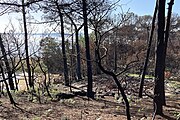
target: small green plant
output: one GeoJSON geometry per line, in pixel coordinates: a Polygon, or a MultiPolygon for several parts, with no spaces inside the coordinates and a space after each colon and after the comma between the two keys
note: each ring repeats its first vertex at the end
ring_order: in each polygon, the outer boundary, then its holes
{"type": "Polygon", "coordinates": [[[55,95],[61,92],[57,91],[59,90],[55,88],[56,89],[51,89],[51,93],[55,95]]]}
{"type": "Polygon", "coordinates": [[[95,99],[98,100],[100,99],[99,95],[95,95],[95,99]]]}
{"type": "Polygon", "coordinates": [[[75,104],[75,100],[71,99],[67,99],[67,102],[71,104],[75,104]]]}
{"type": "Polygon", "coordinates": [[[24,90],[17,90],[19,91],[15,91],[16,96],[17,95],[21,95],[27,92],[24,90]]]}
{"type": "Polygon", "coordinates": [[[120,106],[116,106],[116,111],[120,111],[120,106]]]}
{"type": "Polygon", "coordinates": [[[171,86],[176,89],[179,88],[180,88],[180,83],[176,82],[171,82],[171,86]]]}
{"type": "Polygon", "coordinates": [[[47,110],[43,113],[47,116],[49,113],[50,115],[53,111],[53,109],[52,110],[51,108],[47,110]]]}
{"type": "Polygon", "coordinates": [[[61,119],[62,120],[71,120],[66,116],[62,116],[61,119]]]}
{"type": "Polygon", "coordinates": [[[115,94],[114,97],[115,100],[118,100],[119,99],[119,95],[117,94],[115,94]]]}
{"type": "Polygon", "coordinates": [[[174,111],[173,115],[174,113],[174,117],[178,118],[176,119],[179,120],[180,118],[180,112],[176,111],[174,111]]]}
{"type": "Polygon", "coordinates": [[[143,108],[139,108],[138,111],[139,112],[143,111],[144,110],[144,106],[143,108]]]}
{"type": "Polygon", "coordinates": [[[142,101],[142,99],[141,98],[137,98],[136,100],[135,98],[135,103],[138,103],[142,101]]]}
{"type": "Polygon", "coordinates": [[[121,98],[120,98],[116,101],[119,103],[123,103],[123,99],[121,98]]]}
{"type": "Polygon", "coordinates": [[[33,118],[31,119],[33,120],[41,120],[41,117],[35,117],[33,118]]]}

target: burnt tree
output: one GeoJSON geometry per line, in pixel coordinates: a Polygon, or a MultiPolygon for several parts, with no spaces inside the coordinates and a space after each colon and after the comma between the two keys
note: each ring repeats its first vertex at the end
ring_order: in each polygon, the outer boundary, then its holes
{"type": "Polygon", "coordinates": [[[90,51],[89,42],[88,29],[87,10],[87,5],[86,0],[83,0],[83,13],[84,27],[85,44],[86,50],[87,67],[87,72],[88,82],[87,93],[87,97],[93,98],[94,97],[92,89],[93,85],[91,84],[93,84],[92,77],[92,67],[91,62],[90,51]]]}
{"type": "Polygon", "coordinates": [[[7,56],[5,48],[3,42],[1,35],[0,33],[0,46],[1,50],[4,60],[4,61],[6,68],[7,71],[6,71],[8,75],[8,79],[10,88],[11,90],[15,90],[13,79],[13,75],[12,77],[13,72],[11,67],[10,66],[7,56]]]}
{"type": "Polygon", "coordinates": [[[64,70],[65,84],[67,86],[69,86],[69,82],[68,69],[67,61],[66,52],[65,44],[64,29],[64,25],[63,12],[62,14],[60,6],[57,1],[55,2],[58,12],[58,13],[60,20],[61,26],[61,30],[62,44],[62,50],[63,56],[64,70]]]}

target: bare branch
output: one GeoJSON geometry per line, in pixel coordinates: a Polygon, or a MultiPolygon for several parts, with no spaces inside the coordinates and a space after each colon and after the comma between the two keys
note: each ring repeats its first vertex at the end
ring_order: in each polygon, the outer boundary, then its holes
{"type": "Polygon", "coordinates": [[[24,5],[16,3],[17,2],[12,3],[4,2],[0,2],[0,5],[13,6],[20,7],[24,6],[28,6],[34,3],[40,2],[44,0],[31,0],[30,2],[26,2],[24,5]]]}

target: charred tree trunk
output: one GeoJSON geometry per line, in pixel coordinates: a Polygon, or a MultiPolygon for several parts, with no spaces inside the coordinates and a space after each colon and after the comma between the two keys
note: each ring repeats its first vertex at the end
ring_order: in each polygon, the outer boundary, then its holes
{"type": "MultiPolygon", "coordinates": [[[[45,87],[47,94],[51,99],[52,97],[50,93],[49,90],[47,83],[47,81],[46,72],[44,71],[40,62],[40,58],[38,58],[38,63],[40,68],[43,73],[45,78],[44,77],[43,83],[45,87]]],[[[40,97],[40,96],[39,95],[39,97],[40,97]]]]}
{"type": "Polygon", "coordinates": [[[65,43],[64,30],[64,26],[63,13],[62,15],[61,10],[56,0],[56,6],[58,10],[59,18],[60,16],[61,30],[62,44],[63,61],[64,65],[64,74],[65,82],[65,86],[69,86],[69,81],[68,68],[67,61],[66,52],[65,43]]]}
{"type": "Polygon", "coordinates": [[[3,68],[1,64],[0,65],[0,70],[2,74],[2,79],[3,77],[4,81],[6,87],[7,93],[9,97],[11,104],[17,105],[16,104],[16,103],[13,98],[9,89],[9,87],[5,77],[3,68]]]}
{"type": "MultiPolygon", "coordinates": [[[[9,57],[12,63],[12,73],[14,80],[15,84],[15,88],[18,92],[19,87],[18,89],[18,83],[19,81],[16,76],[16,69],[15,71],[16,67],[17,66],[18,66],[18,65],[20,62],[19,60],[18,64],[16,65],[15,64],[15,59],[17,58],[14,58],[9,55],[9,57]]],[[[10,48],[8,46],[8,50],[10,53],[10,48]]]]}
{"type": "Polygon", "coordinates": [[[6,67],[9,81],[9,85],[11,90],[15,90],[14,84],[12,76],[13,73],[8,61],[7,55],[5,49],[4,44],[3,46],[3,41],[0,33],[0,46],[2,54],[4,58],[4,60],[6,67]]]}
{"type": "MultiPolygon", "coordinates": [[[[101,71],[98,64],[98,54],[96,50],[95,51],[95,58],[96,64],[95,62],[96,66],[96,74],[101,74],[101,71]]],[[[96,26],[95,29],[95,37],[96,41],[95,39],[95,45],[98,46],[98,37],[99,39],[98,35],[98,31],[96,26]]]]}
{"type": "Polygon", "coordinates": [[[116,40],[114,40],[114,70],[115,74],[117,70],[117,49],[116,40]]]}
{"type": "Polygon", "coordinates": [[[61,23],[61,29],[62,43],[62,49],[63,57],[64,65],[64,69],[65,83],[66,86],[69,86],[69,81],[68,70],[67,59],[66,55],[65,44],[64,31],[64,25],[63,16],[64,15],[60,14],[60,17],[61,21],[60,19],[61,23]]]}
{"type": "Polygon", "coordinates": [[[34,84],[32,80],[31,74],[31,70],[29,58],[28,42],[27,28],[26,15],[26,13],[25,7],[24,3],[25,5],[24,0],[22,0],[22,8],[23,20],[24,30],[25,44],[26,59],[26,61],[28,76],[29,85],[32,89],[34,86],[34,84]]]}
{"type": "Polygon", "coordinates": [[[24,78],[28,92],[30,90],[29,87],[27,78],[26,73],[24,66],[24,64],[20,56],[19,57],[21,64],[22,70],[24,77],[24,78]]]}
{"type": "MultiPolygon", "coordinates": [[[[75,55],[75,46],[74,46],[74,35],[73,35],[73,26],[71,25],[72,41],[71,44],[72,44],[72,49],[71,49],[71,77],[72,78],[70,82],[72,82],[73,80],[76,80],[76,70],[75,70],[76,68],[75,68],[75,65],[76,65],[75,63],[76,63],[76,60],[74,55],[75,55]]],[[[71,84],[71,83],[70,83],[71,84]]],[[[71,85],[70,86],[71,86],[71,85]]]]}
{"type": "Polygon", "coordinates": [[[148,46],[146,57],[144,65],[144,67],[141,80],[140,83],[139,93],[139,97],[142,98],[143,89],[145,76],[146,72],[149,59],[151,49],[151,45],[152,43],[153,37],[155,26],[155,24],[157,12],[158,5],[156,1],[156,5],[153,17],[152,24],[151,33],[150,34],[148,46]]]}
{"type": "Polygon", "coordinates": [[[68,18],[69,18],[73,25],[75,29],[75,42],[76,46],[75,44],[76,48],[76,55],[77,53],[76,59],[77,63],[76,68],[76,72],[78,79],[78,81],[82,79],[81,70],[81,56],[79,42],[79,31],[83,26],[82,24],[78,29],[77,26],[73,20],[71,16],[70,18],[70,15],[66,13],[65,13],[68,18]]]}
{"type": "MultiPolygon", "coordinates": [[[[19,63],[22,69],[23,74],[26,85],[28,91],[29,91],[29,87],[27,78],[25,74],[25,70],[23,61],[21,55],[20,49],[18,49],[18,53],[19,61],[21,63],[19,63]]],[[[19,48],[18,42],[16,45],[17,48],[19,48]]]]}
{"type": "Polygon", "coordinates": [[[172,0],[167,4],[169,5],[167,18],[166,25],[165,38],[165,45],[164,49],[165,47],[164,54],[164,58],[165,56],[164,61],[166,59],[167,47],[168,42],[169,38],[170,22],[171,24],[170,19],[171,21],[172,7],[174,3],[174,0],[172,0]]]}
{"type": "Polygon", "coordinates": [[[87,93],[87,97],[94,98],[93,92],[92,89],[93,85],[92,74],[92,67],[91,62],[90,51],[89,42],[88,29],[88,25],[87,20],[88,22],[87,17],[87,9],[86,0],[83,0],[83,12],[84,26],[84,30],[85,42],[86,52],[87,66],[87,72],[88,82],[87,93]]]}
{"type": "Polygon", "coordinates": [[[155,74],[155,80],[154,97],[154,111],[156,111],[156,114],[161,115],[163,114],[163,105],[165,105],[165,96],[164,79],[165,63],[164,57],[162,56],[164,53],[164,46],[165,48],[164,37],[165,21],[165,5],[166,1],[164,0],[159,0],[158,3],[158,36],[157,40],[156,57],[155,74]]]}
{"type": "Polygon", "coordinates": [[[129,102],[123,88],[117,78],[116,74],[115,73],[104,69],[104,68],[101,63],[101,59],[103,58],[100,57],[99,48],[98,46],[96,50],[98,54],[98,64],[99,66],[102,71],[103,72],[108,75],[112,76],[114,80],[114,82],[115,82],[117,86],[119,91],[120,91],[124,101],[125,101],[126,108],[126,112],[127,120],[131,120],[130,109],[129,102]]]}
{"type": "Polygon", "coordinates": [[[81,80],[82,79],[81,70],[81,56],[79,42],[79,29],[78,31],[77,27],[75,27],[75,33],[76,45],[77,59],[76,57],[77,61],[77,74],[78,80],[81,80]]]}

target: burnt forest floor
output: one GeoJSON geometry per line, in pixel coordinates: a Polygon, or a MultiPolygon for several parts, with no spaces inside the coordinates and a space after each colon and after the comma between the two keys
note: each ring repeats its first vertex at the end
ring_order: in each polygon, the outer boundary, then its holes
{"type": "MultiPolygon", "coordinates": [[[[78,94],[75,95],[69,92],[70,88],[62,85],[61,82],[58,84],[52,84],[49,89],[51,94],[53,98],[47,96],[45,91],[42,87],[38,87],[35,94],[33,98],[31,94],[25,91],[20,91],[12,92],[13,98],[17,102],[17,106],[10,104],[8,97],[5,92],[3,96],[1,94],[0,103],[0,120],[126,120],[125,111],[125,105],[123,101],[121,96],[118,96],[117,91],[116,85],[114,83],[112,78],[104,75],[92,77],[94,81],[93,83],[94,89],[93,89],[96,93],[94,99],[88,99],[85,94],[79,91],[86,91],[86,80],[79,82],[73,83],[72,86],[74,86],[71,90],[78,94]]],[[[151,120],[153,115],[153,80],[151,79],[146,79],[145,84],[145,94],[143,94],[143,98],[138,98],[138,91],[140,78],[128,77],[119,78],[125,89],[126,94],[130,103],[132,120],[151,120]]],[[[164,111],[164,116],[156,116],[156,120],[176,120],[180,119],[180,81],[176,80],[166,80],[166,101],[167,105],[163,107],[164,111]]]]}

